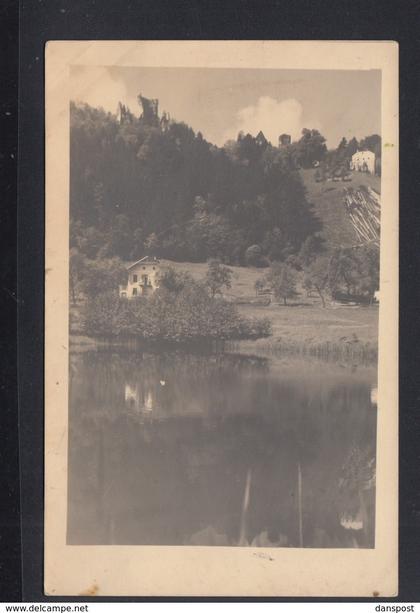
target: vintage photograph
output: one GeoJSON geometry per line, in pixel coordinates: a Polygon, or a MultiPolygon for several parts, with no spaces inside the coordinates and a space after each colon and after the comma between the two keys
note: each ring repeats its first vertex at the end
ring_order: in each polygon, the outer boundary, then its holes
{"type": "Polygon", "coordinates": [[[53,42],[47,50],[47,290],[46,313],[46,591],[50,594],[158,595],[163,594],[334,595],[395,594],[397,573],[397,385],[397,278],[396,51],[392,43],[151,42],[53,42]]]}
{"type": "Polygon", "coordinates": [[[71,66],[70,139],[70,312],[68,544],[181,545],[257,547],[373,548],[375,544],[375,490],[381,176],[381,71],[336,71],[85,67],[71,66]]]}

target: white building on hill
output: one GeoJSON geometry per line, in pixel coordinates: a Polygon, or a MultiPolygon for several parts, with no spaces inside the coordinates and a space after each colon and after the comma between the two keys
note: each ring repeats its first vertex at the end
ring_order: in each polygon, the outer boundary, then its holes
{"type": "Polygon", "coordinates": [[[368,172],[375,175],[375,155],[372,151],[366,150],[361,151],[357,151],[352,157],[351,166],[352,170],[364,172],[368,172]]]}
{"type": "Polygon", "coordinates": [[[160,261],[154,257],[146,256],[127,267],[128,273],[128,277],[127,286],[119,286],[119,293],[120,297],[132,298],[138,296],[143,296],[153,293],[159,286],[160,261]]]}

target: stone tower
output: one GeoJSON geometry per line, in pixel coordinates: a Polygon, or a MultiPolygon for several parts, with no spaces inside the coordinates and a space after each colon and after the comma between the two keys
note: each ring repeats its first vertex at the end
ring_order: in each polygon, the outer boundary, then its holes
{"type": "Polygon", "coordinates": [[[140,118],[141,122],[147,125],[154,126],[158,126],[159,122],[158,113],[158,106],[159,102],[158,99],[150,99],[146,98],[139,94],[137,98],[142,111],[140,118]]]}

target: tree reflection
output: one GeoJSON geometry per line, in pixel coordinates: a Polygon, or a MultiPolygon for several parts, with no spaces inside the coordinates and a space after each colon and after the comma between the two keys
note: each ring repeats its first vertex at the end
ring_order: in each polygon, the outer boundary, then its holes
{"type": "Polygon", "coordinates": [[[87,352],[72,357],[69,430],[69,500],[68,543],[73,544],[128,544],[179,545],[188,544],[273,547],[374,547],[375,457],[376,415],[370,400],[371,384],[356,373],[338,371],[326,377],[324,369],[310,377],[304,363],[279,372],[268,359],[224,354],[129,354],[104,352],[87,352]],[[322,383],[317,375],[324,373],[322,383]],[[296,368],[303,368],[296,377],[296,368]]]}

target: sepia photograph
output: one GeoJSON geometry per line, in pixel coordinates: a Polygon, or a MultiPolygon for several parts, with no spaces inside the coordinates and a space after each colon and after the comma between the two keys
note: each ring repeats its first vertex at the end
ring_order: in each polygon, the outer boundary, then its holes
{"type": "Polygon", "coordinates": [[[68,544],[214,545],[284,547],[374,547],[376,414],[381,172],[380,72],[302,71],[87,68],[71,68],[70,149],[70,366],[68,544]]]}
{"type": "MultiPolygon", "coordinates": [[[[359,568],[350,592],[364,594],[363,579],[383,546],[383,522],[388,509],[387,573],[380,571],[386,590],[396,591],[396,365],[395,342],[396,258],[396,128],[387,109],[396,96],[396,81],[383,73],[380,51],[363,56],[357,43],[332,43],[346,55],[343,67],[327,63],[328,49],[320,50],[317,64],[287,61],[212,65],[193,58],[189,44],[181,41],[167,48],[188,52],[190,66],[177,61],[147,64],[158,43],[146,43],[127,61],[108,62],[95,43],[87,43],[85,58],[69,42],[71,61],[67,60],[66,89],[55,117],[66,144],[65,162],[48,142],[49,125],[47,120],[47,165],[52,189],[47,181],[47,259],[49,226],[52,239],[46,282],[61,270],[60,291],[54,286],[46,313],[47,339],[62,352],[47,372],[58,411],[47,412],[47,492],[46,525],[54,512],[48,505],[48,486],[59,483],[63,494],[60,523],[61,548],[71,550],[74,562],[81,551],[122,552],[153,552],[154,565],[169,550],[186,567],[211,548],[212,563],[201,564],[204,575],[216,560],[223,576],[223,556],[252,555],[252,565],[259,561],[299,564],[299,555],[328,555],[332,587],[310,586],[306,577],[300,586],[278,584],[255,577],[249,586],[238,593],[316,595],[324,590],[345,595],[350,589],[333,580],[334,555],[359,568]],[[48,454],[63,457],[63,467],[48,470],[48,454]],[[384,112],[384,92],[390,83],[393,96],[384,112]],[[388,349],[379,336],[381,331],[388,330],[388,349]],[[60,432],[59,453],[51,443],[60,432]],[[380,411],[388,415],[380,427],[380,411]]],[[[91,593],[171,594],[171,587],[145,587],[144,579],[105,588],[97,576],[85,577],[91,593]]],[[[314,54],[323,43],[277,43],[273,43],[279,57],[296,57],[292,50],[312,45],[314,54]]],[[[49,566],[51,592],[63,593],[60,569],[49,566]]],[[[193,593],[214,593],[205,580],[193,593]]],[[[377,43],[389,51],[396,66],[393,43],[377,43]]],[[[233,50],[259,44],[231,43],[233,50]]]]}

